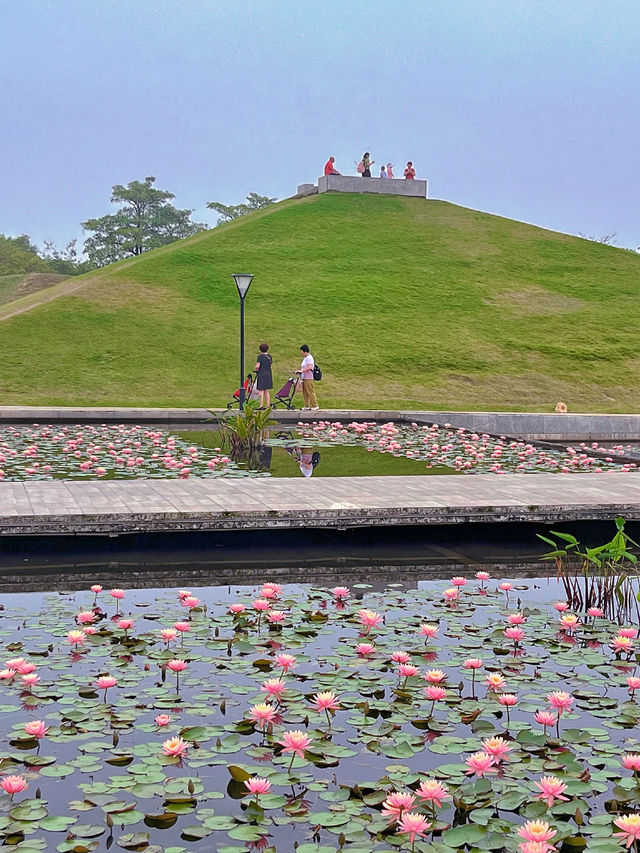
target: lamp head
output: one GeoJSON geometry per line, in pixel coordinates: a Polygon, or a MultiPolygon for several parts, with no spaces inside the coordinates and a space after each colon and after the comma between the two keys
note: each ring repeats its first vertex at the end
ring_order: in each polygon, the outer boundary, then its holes
{"type": "Polygon", "coordinates": [[[232,275],[235,281],[238,292],[241,298],[244,298],[248,292],[254,276],[251,274],[243,274],[237,273],[232,275]]]}

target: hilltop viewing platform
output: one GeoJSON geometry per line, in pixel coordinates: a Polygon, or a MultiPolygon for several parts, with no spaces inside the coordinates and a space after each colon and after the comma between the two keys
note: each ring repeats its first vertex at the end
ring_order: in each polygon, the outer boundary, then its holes
{"type": "Polygon", "coordinates": [[[313,184],[303,184],[298,186],[297,195],[311,195],[316,193],[337,192],[366,194],[364,193],[383,194],[427,198],[428,182],[424,180],[415,180],[375,178],[364,178],[360,176],[326,175],[318,178],[317,186],[313,184]]]}

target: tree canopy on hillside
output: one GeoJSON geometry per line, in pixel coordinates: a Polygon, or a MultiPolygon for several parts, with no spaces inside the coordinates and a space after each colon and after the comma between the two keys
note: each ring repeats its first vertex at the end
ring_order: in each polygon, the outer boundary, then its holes
{"type": "Polygon", "coordinates": [[[246,203],[242,203],[237,205],[225,205],[220,202],[207,202],[207,208],[212,209],[219,213],[218,224],[222,224],[237,219],[241,216],[256,210],[261,209],[275,203],[278,199],[262,196],[252,192],[248,194],[246,203]]]}
{"type": "Polygon", "coordinates": [[[142,182],[135,180],[125,185],[113,185],[110,202],[122,205],[115,213],[88,220],[82,223],[84,230],[93,233],[85,241],[84,250],[90,261],[98,267],[127,258],[190,236],[206,229],[206,224],[191,221],[193,210],[176,208],[169,202],[176,197],[171,193],[154,187],[155,177],[149,175],[142,182]]]}
{"type": "Polygon", "coordinates": [[[29,236],[24,234],[18,237],[10,237],[0,234],[0,275],[12,275],[33,272],[50,272],[51,269],[46,260],[38,256],[38,249],[31,241],[29,236]]]}

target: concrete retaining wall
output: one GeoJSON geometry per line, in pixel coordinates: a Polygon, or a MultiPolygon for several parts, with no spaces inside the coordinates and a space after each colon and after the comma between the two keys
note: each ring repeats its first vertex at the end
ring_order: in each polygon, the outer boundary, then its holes
{"type": "Polygon", "coordinates": [[[351,176],[343,176],[329,175],[318,178],[318,193],[330,192],[387,194],[414,197],[427,198],[427,180],[418,180],[367,178],[351,176]]]}

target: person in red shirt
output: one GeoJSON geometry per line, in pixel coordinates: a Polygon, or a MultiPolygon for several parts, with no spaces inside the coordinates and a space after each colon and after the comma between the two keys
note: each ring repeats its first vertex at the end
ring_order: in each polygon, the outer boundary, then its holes
{"type": "Polygon", "coordinates": [[[405,179],[410,180],[414,180],[415,178],[416,171],[411,161],[409,161],[405,170],[404,171],[404,175],[405,179]]]}
{"type": "Polygon", "coordinates": [[[331,175],[341,175],[337,170],[334,165],[335,161],[335,156],[330,156],[327,162],[324,167],[324,176],[331,175]]]}

